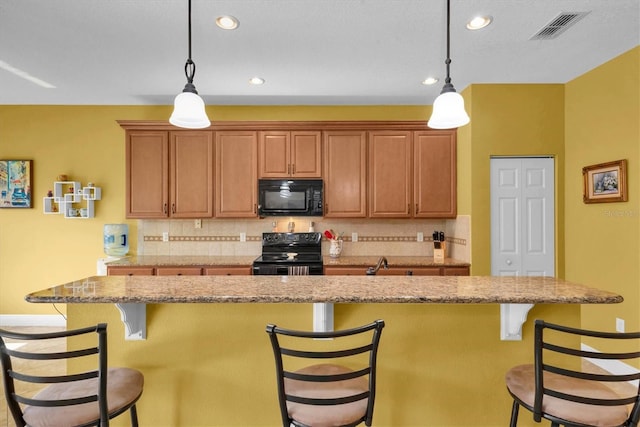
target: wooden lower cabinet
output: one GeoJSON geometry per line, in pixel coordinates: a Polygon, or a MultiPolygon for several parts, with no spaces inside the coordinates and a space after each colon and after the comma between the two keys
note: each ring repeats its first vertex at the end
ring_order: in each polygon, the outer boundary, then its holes
{"type": "Polygon", "coordinates": [[[132,276],[136,275],[159,276],[176,276],[199,275],[251,275],[251,266],[244,265],[242,266],[165,266],[161,267],[141,266],[115,266],[107,267],[107,275],[112,276],[132,276]]]}
{"type": "Polygon", "coordinates": [[[202,275],[202,267],[157,267],[156,270],[156,276],[173,276],[202,275]]]}
{"type": "Polygon", "coordinates": [[[122,276],[155,275],[155,271],[154,267],[141,266],[137,267],[127,267],[111,266],[107,266],[107,275],[112,276],[122,276]]]}
{"type": "Polygon", "coordinates": [[[377,274],[380,275],[395,275],[393,276],[402,275],[429,276],[437,276],[444,275],[442,272],[444,268],[438,267],[390,267],[388,270],[380,269],[377,274]]]}
{"type": "Polygon", "coordinates": [[[204,275],[251,275],[252,267],[250,266],[217,266],[215,267],[206,267],[202,270],[204,275]]]}
{"type": "MultiPolygon", "coordinates": [[[[427,266],[429,267],[395,266],[386,270],[381,268],[376,275],[397,275],[434,276],[468,276],[470,271],[468,266],[427,266]]],[[[324,275],[344,275],[348,276],[355,275],[366,275],[367,266],[324,266],[324,275]]]]}
{"type": "Polygon", "coordinates": [[[448,267],[444,269],[444,271],[443,275],[448,276],[469,276],[470,274],[470,267],[466,266],[462,267],[448,267]]]}

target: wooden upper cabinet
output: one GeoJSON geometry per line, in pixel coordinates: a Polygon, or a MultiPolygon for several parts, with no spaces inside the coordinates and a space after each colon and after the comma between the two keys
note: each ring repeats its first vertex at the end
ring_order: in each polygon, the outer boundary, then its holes
{"type": "Polygon", "coordinates": [[[414,201],[416,206],[414,216],[421,218],[455,218],[457,214],[457,180],[456,133],[449,131],[440,132],[434,131],[416,131],[414,135],[414,201]]]}
{"type": "Polygon", "coordinates": [[[168,158],[169,148],[169,141],[168,132],[162,131],[127,131],[126,136],[126,218],[167,218],[169,213],[169,162],[168,158]]]}
{"type": "Polygon", "coordinates": [[[342,217],[361,218],[366,216],[366,199],[367,144],[366,131],[325,131],[323,144],[324,160],[324,189],[325,217],[333,218],[342,217]]]}
{"type": "Polygon", "coordinates": [[[152,219],[157,218],[257,217],[257,178],[322,178],[324,182],[324,216],[332,218],[455,218],[457,213],[456,130],[429,130],[424,122],[367,121],[355,122],[218,122],[203,130],[179,130],[165,122],[119,121],[126,132],[126,218],[152,219]]]}
{"type": "Polygon", "coordinates": [[[412,214],[412,184],[413,180],[412,169],[412,133],[408,131],[378,131],[369,133],[369,178],[368,182],[369,212],[369,218],[410,218],[412,214]]]}
{"type": "Polygon", "coordinates": [[[213,144],[211,132],[188,131],[170,132],[171,141],[170,148],[170,216],[176,218],[205,218],[213,216],[213,144]]]}
{"type": "Polygon", "coordinates": [[[259,178],[266,178],[295,177],[302,178],[320,178],[322,174],[322,156],[321,132],[311,131],[264,131],[259,133],[259,178]]]}
{"type": "Polygon", "coordinates": [[[257,150],[258,144],[256,131],[218,131],[216,135],[216,192],[215,217],[239,218],[257,217],[257,150]]]}
{"type": "Polygon", "coordinates": [[[308,132],[298,131],[296,132],[291,132],[291,161],[292,165],[291,176],[302,178],[322,178],[322,143],[321,132],[308,132]]]}
{"type": "Polygon", "coordinates": [[[126,169],[127,179],[126,200],[127,218],[200,218],[211,217],[213,213],[213,146],[211,132],[129,131],[126,138],[126,169]]]}

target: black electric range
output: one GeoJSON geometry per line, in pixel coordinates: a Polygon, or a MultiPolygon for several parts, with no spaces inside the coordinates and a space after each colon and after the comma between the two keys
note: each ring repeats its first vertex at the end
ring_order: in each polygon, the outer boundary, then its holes
{"type": "Polygon", "coordinates": [[[263,233],[262,244],[262,255],[255,260],[252,267],[254,275],[323,275],[323,266],[321,250],[321,233],[317,232],[299,233],[272,233],[263,233]]]}

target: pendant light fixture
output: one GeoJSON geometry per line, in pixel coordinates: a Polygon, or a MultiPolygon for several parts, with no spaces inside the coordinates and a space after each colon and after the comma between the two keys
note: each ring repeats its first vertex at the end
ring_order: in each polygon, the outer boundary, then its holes
{"type": "Polygon", "coordinates": [[[191,0],[188,0],[188,58],[185,65],[185,74],[187,78],[187,83],[182,92],[175,97],[174,104],[174,110],[169,120],[169,122],[175,126],[183,128],[197,129],[209,127],[211,123],[206,113],[204,102],[197,92],[193,82],[196,67],[191,58],[191,0]]]}
{"type": "Polygon", "coordinates": [[[436,129],[450,129],[459,127],[468,124],[470,119],[464,108],[464,100],[461,95],[457,93],[451,82],[450,73],[450,0],[447,0],[447,57],[445,61],[446,67],[446,75],[445,84],[440,94],[435,100],[433,106],[432,114],[428,122],[428,127],[436,129]]]}

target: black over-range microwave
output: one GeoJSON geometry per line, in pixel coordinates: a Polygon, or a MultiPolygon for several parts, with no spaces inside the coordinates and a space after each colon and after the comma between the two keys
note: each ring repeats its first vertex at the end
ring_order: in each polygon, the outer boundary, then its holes
{"type": "Polygon", "coordinates": [[[323,216],[323,180],[295,179],[260,179],[258,182],[258,212],[259,216],[323,216]]]}

